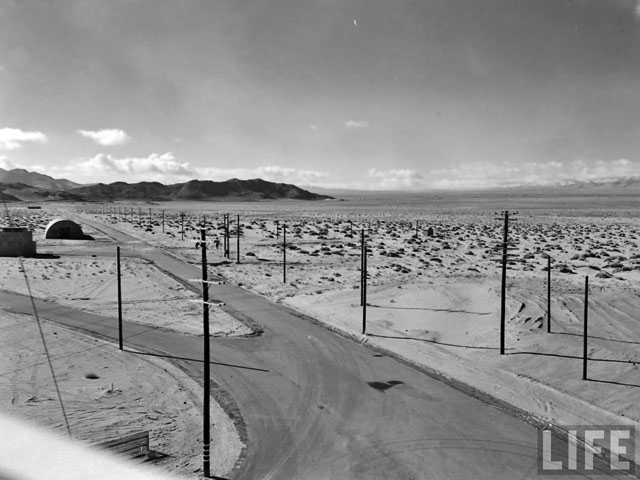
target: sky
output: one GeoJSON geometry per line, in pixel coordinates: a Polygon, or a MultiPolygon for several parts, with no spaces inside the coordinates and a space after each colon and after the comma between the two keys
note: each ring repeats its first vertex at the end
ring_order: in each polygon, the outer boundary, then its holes
{"type": "Polygon", "coordinates": [[[562,183],[571,180],[593,180],[640,175],[640,6],[637,0],[117,0],[0,0],[0,169],[24,168],[82,183],[155,181],[174,183],[197,179],[259,178],[296,185],[377,190],[411,190],[479,188],[507,185],[562,183]]]}

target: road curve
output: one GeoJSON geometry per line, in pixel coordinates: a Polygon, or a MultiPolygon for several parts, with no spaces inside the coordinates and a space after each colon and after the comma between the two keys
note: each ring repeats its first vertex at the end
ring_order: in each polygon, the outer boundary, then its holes
{"type": "MultiPolygon", "coordinates": [[[[497,408],[398,362],[333,333],[262,297],[229,285],[211,286],[211,297],[220,300],[264,328],[263,336],[248,338],[211,338],[211,376],[236,402],[244,420],[248,442],[246,458],[232,476],[238,479],[466,479],[499,479],[532,478],[537,476],[536,428],[497,408]]],[[[194,377],[202,376],[202,339],[125,322],[125,344],[144,351],[158,351],[192,361],[177,363],[194,377]]],[[[42,301],[37,306],[41,317],[110,338],[117,338],[117,319],[98,316],[42,301]]],[[[159,250],[103,225],[94,224],[121,244],[126,252],[148,258],[161,268],[182,279],[199,277],[199,269],[159,250]]],[[[0,291],[0,301],[5,309],[30,313],[30,303],[21,295],[0,291]]]]}

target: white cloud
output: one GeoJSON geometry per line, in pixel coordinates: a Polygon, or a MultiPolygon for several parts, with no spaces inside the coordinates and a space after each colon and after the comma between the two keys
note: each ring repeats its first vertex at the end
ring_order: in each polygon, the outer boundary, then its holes
{"type": "Polygon", "coordinates": [[[429,171],[425,177],[432,179],[430,186],[438,188],[483,188],[497,186],[556,185],[568,184],[574,181],[605,181],[623,177],[640,176],[640,163],[626,159],[587,161],[580,159],[566,162],[555,161],[537,162],[519,164],[510,162],[491,163],[485,162],[471,163],[445,169],[437,169],[429,171]]]}
{"type": "Polygon", "coordinates": [[[196,178],[199,174],[186,162],[178,159],[170,152],[162,154],[153,153],[146,157],[130,157],[118,158],[108,154],[101,153],[93,157],[76,159],[66,166],[46,168],[44,173],[57,177],[61,177],[81,183],[111,183],[117,181],[123,181],[131,183],[143,181],[158,181],[164,183],[171,183],[196,178]]]}
{"type": "Polygon", "coordinates": [[[368,176],[376,181],[372,188],[387,190],[403,190],[407,189],[411,190],[428,188],[428,184],[424,176],[419,171],[408,169],[394,169],[383,171],[378,170],[374,168],[368,171],[368,176]]]}
{"type": "Polygon", "coordinates": [[[346,120],[344,124],[345,124],[345,127],[350,128],[365,128],[369,126],[368,122],[367,121],[357,120],[346,120]]]}
{"type": "Polygon", "coordinates": [[[8,157],[0,155],[0,168],[1,168],[5,170],[11,170],[17,167],[15,165],[8,157]]]}
{"type": "Polygon", "coordinates": [[[105,146],[113,146],[122,145],[130,141],[131,137],[123,130],[119,129],[103,129],[98,131],[82,130],[77,130],[77,133],[96,142],[100,145],[105,146]]]}
{"type": "Polygon", "coordinates": [[[14,150],[22,147],[24,143],[30,142],[41,143],[46,143],[47,139],[46,135],[40,132],[31,132],[13,128],[2,128],[0,131],[0,150],[14,150]]]}
{"type": "Polygon", "coordinates": [[[409,169],[369,170],[366,181],[358,183],[357,188],[389,190],[459,189],[487,188],[499,186],[556,185],[570,184],[575,181],[606,181],[624,177],[640,176],[640,162],[623,159],[616,159],[607,161],[601,160],[588,162],[584,160],[576,160],[568,162],[551,161],[527,163],[501,162],[494,163],[486,162],[473,162],[421,172],[409,169]]]}
{"type": "Polygon", "coordinates": [[[252,168],[222,169],[218,168],[209,168],[200,170],[203,178],[219,181],[226,180],[231,178],[246,179],[260,178],[264,180],[280,183],[303,184],[303,185],[316,184],[329,176],[326,173],[312,170],[298,169],[273,165],[271,166],[263,166],[252,168]]]}
{"type": "Polygon", "coordinates": [[[171,151],[163,154],[152,154],[147,157],[137,157],[117,158],[107,154],[99,154],[78,164],[76,168],[96,178],[97,171],[110,176],[117,176],[120,180],[129,181],[132,177],[139,181],[152,179],[157,181],[166,177],[189,178],[198,174],[190,167],[188,163],[175,158],[171,151]]]}
{"type": "Polygon", "coordinates": [[[322,172],[284,167],[275,165],[252,168],[195,168],[185,161],[178,159],[170,152],[162,154],[153,153],[147,157],[130,157],[118,158],[108,154],[101,153],[93,157],[74,161],[72,165],[59,168],[51,168],[45,169],[47,174],[72,180],[81,183],[109,183],[117,181],[124,181],[130,183],[145,181],[156,181],[167,184],[184,182],[193,179],[223,181],[233,178],[244,179],[261,178],[268,181],[306,185],[311,184],[317,184],[329,175],[322,172]]]}
{"type": "MultiPolygon", "coordinates": [[[[567,184],[573,181],[608,180],[623,177],[640,176],[640,161],[625,159],[592,161],[576,160],[568,162],[552,161],[526,163],[506,162],[471,162],[422,171],[409,168],[377,169],[373,167],[361,178],[346,177],[339,171],[328,172],[275,165],[266,165],[250,168],[195,167],[188,162],[175,157],[171,152],[161,154],[154,153],[146,157],[128,157],[120,158],[103,153],[90,158],[79,159],[62,168],[29,165],[23,168],[84,183],[125,181],[131,183],[145,181],[157,181],[167,184],[184,182],[193,179],[221,181],[233,178],[244,179],[260,178],[268,181],[318,187],[375,190],[403,190],[414,191],[432,189],[478,189],[501,186],[567,184]]],[[[0,168],[17,168],[8,158],[0,156],[0,168]]]]}

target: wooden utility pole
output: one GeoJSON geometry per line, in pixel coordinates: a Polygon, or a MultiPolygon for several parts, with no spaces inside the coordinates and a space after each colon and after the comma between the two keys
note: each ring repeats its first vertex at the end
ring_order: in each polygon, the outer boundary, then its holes
{"type": "Polygon", "coordinates": [[[366,324],[367,296],[367,254],[366,241],[365,236],[364,229],[362,229],[361,234],[361,247],[362,251],[361,258],[361,304],[363,308],[362,311],[362,335],[366,334],[366,324]]]}
{"type": "Polygon", "coordinates": [[[361,232],[361,253],[360,276],[360,306],[364,306],[364,290],[363,286],[364,270],[364,229],[361,232]]]}
{"type": "Polygon", "coordinates": [[[588,280],[588,276],[585,276],[585,283],[584,306],[584,318],[583,341],[583,380],[587,380],[587,367],[588,345],[588,295],[589,291],[588,280]]]}
{"type": "Polygon", "coordinates": [[[283,283],[286,283],[286,224],[283,224],[282,228],[283,234],[283,283]]]}
{"type": "Polygon", "coordinates": [[[238,213],[237,218],[236,232],[237,248],[237,264],[240,264],[240,216],[238,213]]]}
{"type": "Polygon", "coordinates": [[[166,211],[162,210],[162,232],[164,235],[165,231],[165,212],[166,211]]]}
{"type": "Polygon", "coordinates": [[[181,212],[181,239],[184,240],[184,219],[185,213],[183,212],[181,212]]]}
{"type": "Polygon", "coordinates": [[[208,291],[207,268],[206,235],[206,230],[202,227],[201,232],[202,271],[203,320],[204,340],[203,350],[204,372],[203,414],[203,471],[205,479],[210,477],[210,345],[209,322],[209,302],[208,291]]]}
{"type": "Polygon", "coordinates": [[[501,299],[501,312],[500,335],[500,354],[504,356],[505,350],[505,335],[506,313],[506,279],[507,259],[508,237],[508,227],[509,211],[504,211],[504,226],[502,250],[502,264],[501,299]]]}
{"type": "Polygon", "coordinates": [[[226,246],[224,254],[225,258],[231,258],[231,219],[230,214],[226,213],[225,216],[225,222],[224,233],[226,240],[226,246]]]}
{"type": "Polygon", "coordinates": [[[117,246],[117,285],[118,307],[118,318],[119,340],[119,348],[122,352],[123,348],[123,332],[122,309],[122,305],[121,282],[121,274],[120,251],[120,246],[117,246]]]}
{"type": "Polygon", "coordinates": [[[548,271],[547,280],[547,332],[551,334],[551,256],[547,254],[548,263],[547,267],[548,271]]]}

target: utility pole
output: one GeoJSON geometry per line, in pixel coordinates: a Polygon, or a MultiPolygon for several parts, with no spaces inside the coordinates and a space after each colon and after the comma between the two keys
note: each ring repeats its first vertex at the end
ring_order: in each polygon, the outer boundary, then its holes
{"type": "Polygon", "coordinates": [[[123,333],[122,310],[122,306],[121,283],[121,273],[120,250],[120,246],[117,246],[117,284],[118,306],[118,318],[119,340],[119,348],[122,352],[123,348],[123,333]]]}
{"type": "Polygon", "coordinates": [[[361,230],[361,243],[360,247],[361,251],[360,277],[360,306],[364,306],[364,290],[363,286],[364,282],[364,254],[365,254],[364,247],[364,230],[361,230]]]}
{"type": "Polygon", "coordinates": [[[181,239],[184,240],[184,219],[185,213],[183,212],[180,213],[181,219],[181,239]]]}
{"type": "Polygon", "coordinates": [[[165,212],[166,211],[162,210],[162,232],[164,235],[165,231],[165,212]]]}
{"type": "Polygon", "coordinates": [[[361,234],[361,246],[362,250],[361,261],[361,303],[363,308],[362,311],[362,335],[366,334],[366,318],[367,298],[366,300],[367,292],[367,256],[366,241],[365,236],[364,229],[362,229],[361,234]]]}
{"type": "Polygon", "coordinates": [[[501,314],[500,337],[500,354],[504,356],[505,348],[505,327],[506,319],[505,321],[506,311],[506,280],[507,258],[508,227],[508,211],[504,211],[504,226],[502,252],[502,266],[501,299],[501,314]]]}
{"type": "Polygon", "coordinates": [[[226,213],[225,216],[225,258],[230,258],[230,214],[226,213]]]}
{"type": "MultiPolygon", "coordinates": [[[[506,275],[508,259],[509,255],[508,252],[510,244],[509,239],[509,211],[503,211],[504,218],[503,241],[499,245],[502,251],[501,260],[502,265],[501,284],[501,306],[500,329],[500,354],[505,355],[505,340],[506,318],[506,275]]],[[[517,214],[517,212],[510,212],[513,214],[517,214]]]]}
{"type": "Polygon", "coordinates": [[[583,380],[587,380],[587,367],[588,345],[588,299],[589,289],[588,280],[588,276],[585,276],[585,283],[584,306],[584,319],[583,342],[583,380]]]}
{"type": "Polygon", "coordinates": [[[238,213],[237,218],[236,234],[237,244],[237,264],[240,264],[240,216],[238,213]]]}
{"type": "Polygon", "coordinates": [[[548,262],[547,267],[547,274],[548,272],[547,279],[547,332],[551,334],[551,256],[547,253],[547,258],[548,262]]]}
{"type": "Polygon", "coordinates": [[[210,478],[210,344],[209,321],[209,303],[208,290],[207,267],[206,236],[206,230],[202,227],[201,232],[202,271],[203,320],[204,340],[203,351],[204,349],[204,385],[203,408],[203,469],[205,478],[210,478]]]}
{"type": "Polygon", "coordinates": [[[282,228],[283,234],[283,283],[286,283],[286,224],[283,224],[282,228]]]}

